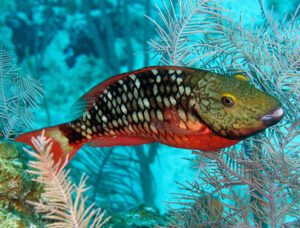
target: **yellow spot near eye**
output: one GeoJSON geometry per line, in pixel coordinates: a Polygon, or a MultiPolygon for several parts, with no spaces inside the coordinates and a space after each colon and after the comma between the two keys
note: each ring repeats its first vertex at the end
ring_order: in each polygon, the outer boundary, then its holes
{"type": "Polygon", "coordinates": [[[235,78],[243,80],[248,81],[247,77],[241,74],[237,74],[236,76],[235,74],[235,78]]]}

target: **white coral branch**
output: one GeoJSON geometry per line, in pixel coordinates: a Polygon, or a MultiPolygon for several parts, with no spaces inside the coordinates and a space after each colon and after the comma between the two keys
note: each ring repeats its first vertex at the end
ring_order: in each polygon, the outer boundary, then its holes
{"type": "Polygon", "coordinates": [[[13,133],[18,133],[18,131],[24,127],[32,126],[34,115],[34,109],[38,108],[40,103],[39,101],[42,96],[43,92],[42,86],[40,81],[35,79],[29,75],[21,75],[20,69],[17,68],[15,61],[10,54],[0,44],[0,128],[1,132],[5,138],[9,138],[13,133]]]}
{"type": "Polygon", "coordinates": [[[37,160],[29,163],[33,170],[28,170],[28,172],[37,176],[35,181],[44,185],[44,192],[42,195],[43,199],[38,202],[28,202],[35,206],[36,212],[45,214],[44,218],[55,221],[52,223],[47,225],[47,227],[79,227],[77,228],[86,227],[102,227],[111,217],[104,218],[106,212],[99,209],[94,209],[94,204],[88,207],[86,207],[87,196],[84,197],[84,193],[89,189],[86,185],[87,176],[83,175],[78,186],[73,184],[68,176],[70,170],[66,170],[64,169],[67,163],[68,159],[65,160],[62,166],[59,164],[55,164],[52,158],[52,147],[51,138],[46,138],[43,131],[42,135],[36,138],[32,138],[32,142],[37,153],[24,149],[27,152],[37,160]],[[73,200],[72,196],[76,196],[73,200]]]}

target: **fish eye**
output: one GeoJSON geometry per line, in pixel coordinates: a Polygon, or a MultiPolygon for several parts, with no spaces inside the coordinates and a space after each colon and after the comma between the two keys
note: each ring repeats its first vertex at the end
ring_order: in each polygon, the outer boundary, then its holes
{"type": "Polygon", "coordinates": [[[221,101],[223,105],[227,107],[231,107],[234,106],[235,102],[234,98],[232,96],[228,96],[224,95],[226,96],[222,96],[221,101]]]}

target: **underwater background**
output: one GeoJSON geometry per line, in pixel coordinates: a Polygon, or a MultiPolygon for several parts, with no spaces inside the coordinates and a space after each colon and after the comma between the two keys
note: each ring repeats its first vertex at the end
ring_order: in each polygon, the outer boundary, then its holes
{"type": "MultiPolygon", "coordinates": [[[[26,205],[27,200],[38,202],[43,190],[32,181],[32,176],[27,176],[28,160],[33,160],[13,139],[21,133],[73,120],[72,106],[90,88],[111,76],[148,66],[161,65],[178,65],[194,67],[227,74],[243,72],[251,82],[263,91],[267,91],[282,102],[286,113],[285,119],[277,126],[217,154],[208,154],[170,147],[158,143],[127,147],[96,148],[84,146],[66,167],[71,169],[69,176],[72,183],[78,184],[84,174],[88,177],[86,185],[91,187],[85,193],[89,196],[86,203],[106,211],[104,217],[112,216],[105,224],[97,223],[94,227],[159,227],[300,227],[299,200],[299,154],[300,144],[299,135],[300,67],[299,0],[234,0],[230,1],[198,0],[167,1],[139,0],[0,0],[0,140],[0,227],[28,227],[32,225],[39,227],[54,222],[55,218],[42,219],[40,215],[28,212],[34,207],[26,205]]],[[[92,227],[91,222],[78,227],[92,227]]]]}

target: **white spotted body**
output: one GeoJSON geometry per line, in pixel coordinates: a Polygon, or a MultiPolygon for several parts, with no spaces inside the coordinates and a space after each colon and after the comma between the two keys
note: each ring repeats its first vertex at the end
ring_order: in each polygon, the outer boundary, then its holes
{"type": "Polygon", "coordinates": [[[120,79],[115,81],[106,87],[95,99],[90,108],[86,111],[82,117],[70,123],[69,127],[73,128],[76,132],[77,137],[74,137],[74,141],[88,140],[112,136],[119,136],[134,137],[141,137],[150,141],[160,141],[167,144],[174,144],[178,135],[172,130],[167,135],[166,126],[177,124],[180,129],[189,129],[189,127],[193,130],[203,128],[203,123],[190,111],[192,108],[189,103],[194,97],[189,84],[194,71],[193,69],[185,68],[178,69],[173,67],[157,67],[129,73],[120,79]],[[170,116],[170,112],[179,117],[178,123],[173,123],[174,120],[170,116]],[[187,116],[191,117],[188,120],[187,116]]]}

